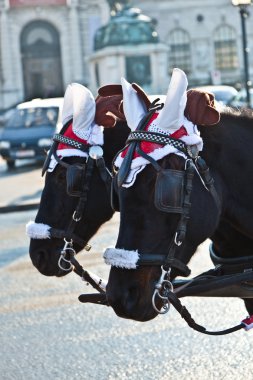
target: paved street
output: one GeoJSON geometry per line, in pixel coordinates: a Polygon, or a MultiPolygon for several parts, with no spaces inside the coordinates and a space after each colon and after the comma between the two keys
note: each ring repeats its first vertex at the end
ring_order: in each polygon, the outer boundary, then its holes
{"type": "MultiPolygon", "coordinates": [[[[0,341],[1,345],[0,366],[0,380],[70,380],[75,379],[114,380],[118,379],[145,380],[222,380],[253,380],[253,363],[251,356],[253,349],[253,331],[248,332],[240,331],[228,336],[220,337],[205,336],[191,330],[173,309],[168,315],[160,316],[151,322],[141,323],[121,319],[116,316],[110,308],[103,306],[80,304],[77,298],[80,293],[92,291],[72,273],[61,279],[45,277],[38,273],[31,263],[28,254],[29,241],[25,234],[25,223],[34,219],[36,210],[17,213],[0,214],[0,237],[1,241],[0,258],[0,285],[1,291],[0,314],[0,341]]],[[[242,300],[189,298],[182,300],[197,322],[213,330],[229,327],[240,322],[246,315],[242,300]]],[[[92,253],[79,254],[81,263],[92,271],[104,277],[108,276],[108,268],[103,264],[101,253],[106,246],[113,245],[117,234],[118,214],[110,222],[106,224],[92,240],[92,253]]],[[[29,184],[26,194],[34,194],[40,174],[39,168],[35,168],[8,177],[0,170],[1,197],[9,177],[13,182],[12,187],[24,189],[27,180],[29,184]]],[[[211,266],[207,253],[208,241],[199,250],[190,264],[194,275],[211,266]]],[[[18,192],[13,198],[18,198],[18,192]]]]}

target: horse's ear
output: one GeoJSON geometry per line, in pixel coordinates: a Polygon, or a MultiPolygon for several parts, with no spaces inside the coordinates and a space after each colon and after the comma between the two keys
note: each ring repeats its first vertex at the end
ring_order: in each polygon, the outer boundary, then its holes
{"type": "Polygon", "coordinates": [[[137,92],[138,96],[142,99],[144,103],[147,108],[147,110],[149,109],[151,102],[148,97],[144,90],[137,84],[136,83],[132,83],[132,85],[133,89],[137,92]]]}
{"type": "Polygon", "coordinates": [[[118,120],[122,121],[126,121],[123,111],[122,103],[123,101],[123,96],[121,95],[102,96],[98,95],[96,99],[96,106],[95,123],[102,126],[106,128],[113,128],[118,120]]]}
{"type": "Polygon", "coordinates": [[[95,120],[96,124],[101,125],[106,128],[111,128],[115,126],[118,120],[122,121],[126,121],[123,110],[123,104],[122,106],[123,99],[123,95],[122,88],[121,84],[111,84],[103,86],[98,89],[98,95],[96,99],[96,111],[95,120]]]}
{"type": "Polygon", "coordinates": [[[187,90],[187,101],[185,109],[185,117],[193,123],[197,125],[205,126],[216,125],[220,120],[220,114],[215,105],[214,95],[209,93],[200,91],[195,89],[187,90]]]}
{"type": "Polygon", "coordinates": [[[111,96],[116,95],[123,95],[122,88],[121,84],[109,84],[111,85],[106,85],[99,88],[98,91],[98,95],[102,96],[103,97],[111,96]]]}

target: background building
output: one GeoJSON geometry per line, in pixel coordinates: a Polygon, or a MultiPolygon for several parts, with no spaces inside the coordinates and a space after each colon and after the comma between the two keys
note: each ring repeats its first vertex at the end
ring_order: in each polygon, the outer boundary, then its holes
{"type": "MultiPolygon", "coordinates": [[[[120,25],[127,24],[131,35],[124,32],[123,28],[118,29],[109,36],[109,40],[100,36],[109,32],[116,19],[109,11],[117,11],[117,1],[95,0],[0,0],[0,109],[5,109],[25,99],[63,95],[66,85],[74,81],[87,85],[95,92],[98,86],[111,82],[119,82],[121,75],[126,76],[130,81],[134,80],[152,93],[159,93],[167,88],[169,76],[173,67],[179,67],[186,72],[191,86],[215,83],[238,85],[243,81],[243,67],[241,27],[238,9],[233,7],[230,0],[160,0],[156,2],[149,0],[118,1],[126,6],[130,5],[141,9],[137,20],[133,14],[121,15],[120,25]],[[116,43],[111,43],[114,36],[116,43]]],[[[253,27],[248,19],[247,25],[248,39],[250,51],[249,58],[250,78],[253,66],[253,27]]]]}

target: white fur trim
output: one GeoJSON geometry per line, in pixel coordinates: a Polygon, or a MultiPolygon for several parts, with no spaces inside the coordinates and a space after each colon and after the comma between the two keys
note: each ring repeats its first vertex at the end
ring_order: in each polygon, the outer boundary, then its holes
{"type": "Polygon", "coordinates": [[[98,126],[96,123],[92,123],[90,129],[91,127],[91,131],[89,136],[87,140],[89,145],[103,145],[104,143],[104,137],[103,132],[104,128],[102,126],[98,126]]]}
{"type": "Polygon", "coordinates": [[[48,225],[41,223],[36,223],[31,221],[27,223],[26,228],[26,234],[32,239],[49,239],[50,237],[50,231],[49,231],[51,227],[48,225]]]}
{"type": "Polygon", "coordinates": [[[107,248],[104,253],[103,256],[104,259],[106,264],[117,267],[121,268],[130,269],[136,269],[136,265],[139,258],[139,255],[137,251],[130,251],[122,249],[112,248],[107,248]]]}

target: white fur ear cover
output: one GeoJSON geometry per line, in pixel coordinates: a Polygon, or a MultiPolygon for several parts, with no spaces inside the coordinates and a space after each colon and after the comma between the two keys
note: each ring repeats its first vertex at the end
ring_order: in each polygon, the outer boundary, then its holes
{"type": "Polygon", "coordinates": [[[123,78],[121,78],[121,81],[123,93],[123,106],[124,112],[127,122],[128,125],[131,130],[135,130],[137,127],[140,121],[144,116],[146,113],[145,107],[143,103],[139,97],[138,97],[137,93],[132,87],[130,83],[128,82],[123,78]]]}
{"type": "Polygon", "coordinates": [[[186,75],[181,69],[175,68],[173,71],[165,102],[163,109],[160,111],[159,116],[157,120],[157,126],[162,129],[167,130],[171,132],[175,131],[180,128],[183,123],[184,117],[184,112],[186,104],[187,98],[186,92],[188,84],[188,81],[186,75]]]}

